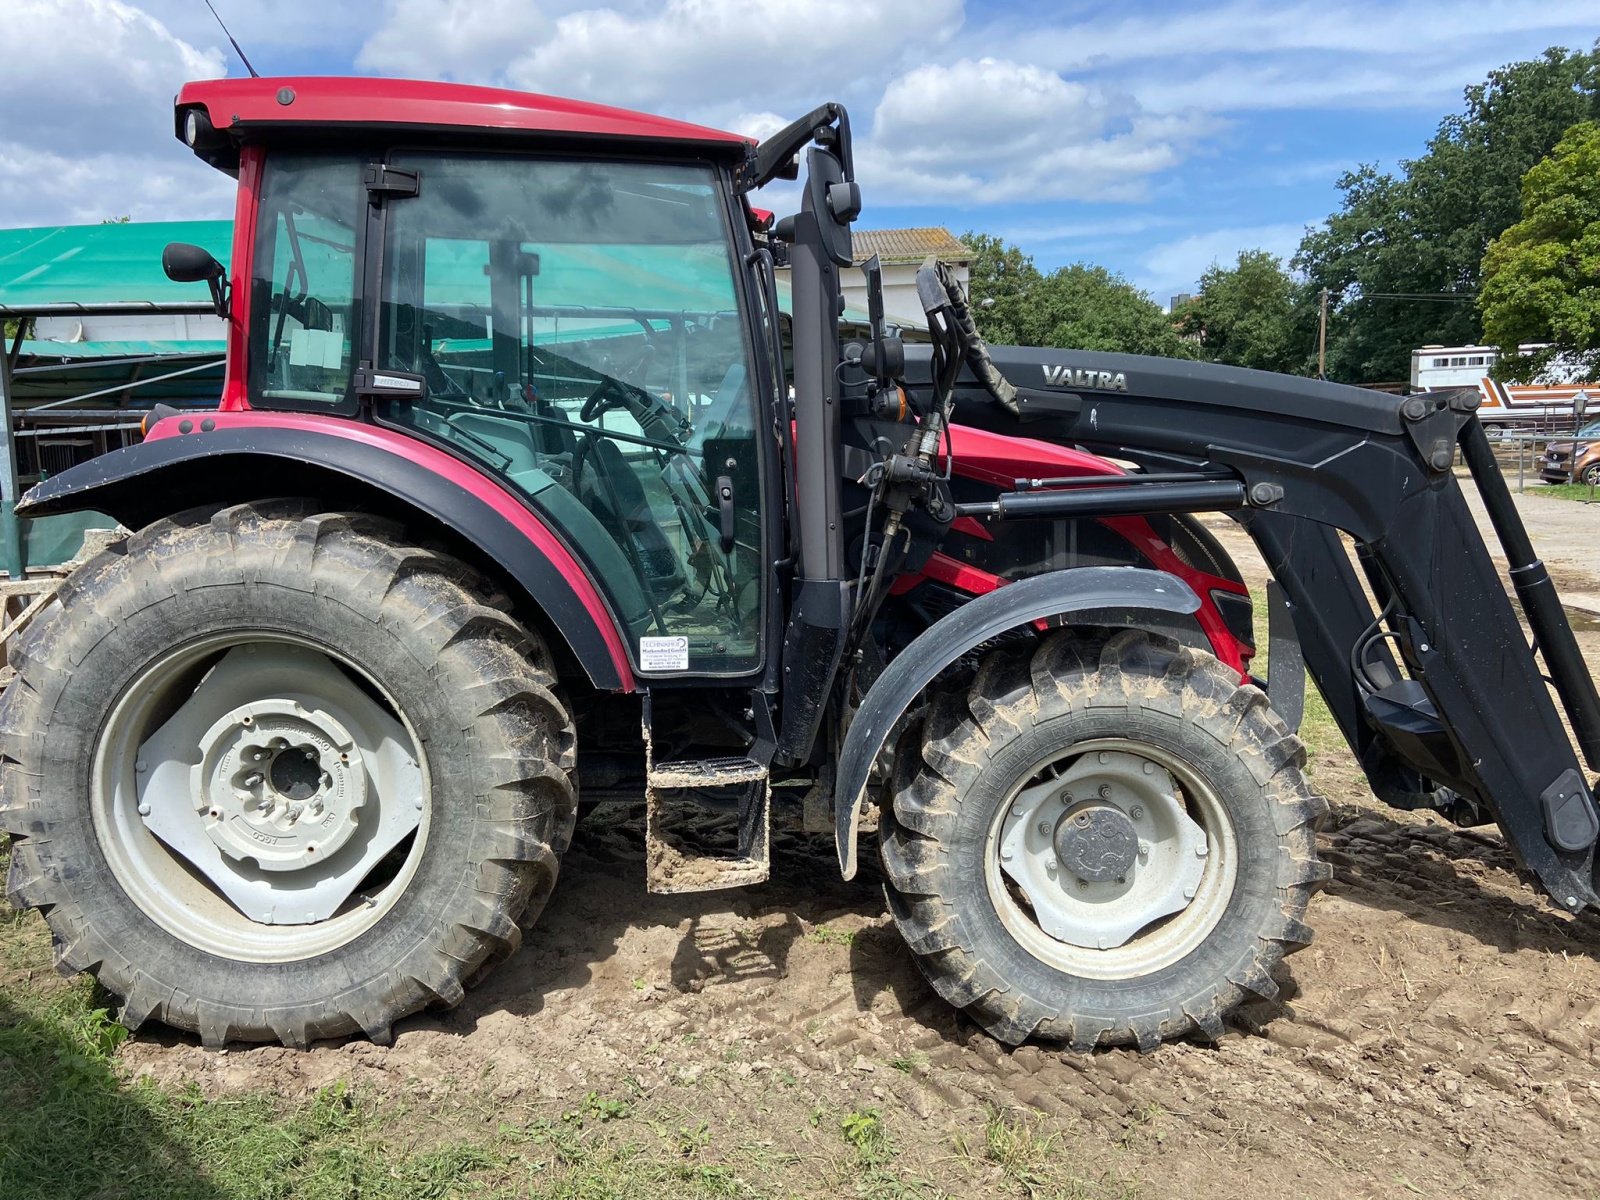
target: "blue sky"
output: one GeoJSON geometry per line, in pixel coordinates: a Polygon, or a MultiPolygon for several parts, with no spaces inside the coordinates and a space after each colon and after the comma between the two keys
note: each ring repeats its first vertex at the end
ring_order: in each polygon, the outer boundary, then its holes
{"type": "MultiPolygon", "coordinates": [[[[1364,161],[1390,165],[1419,152],[1442,116],[1461,107],[1461,90],[1500,64],[1537,55],[1550,45],[1587,48],[1600,30],[1595,0],[1547,0],[1543,3],[1219,0],[1192,4],[953,0],[497,0],[214,0],[258,69],[267,74],[372,73],[492,83],[642,108],[762,135],[823,99],[839,98],[851,107],[867,204],[864,226],[937,225],[997,233],[1025,247],[1045,268],[1082,259],[1115,268],[1160,300],[1190,287],[1209,264],[1258,246],[1285,255],[1335,205],[1338,174],[1364,161]]],[[[170,98],[184,79],[243,72],[201,0],[7,0],[7,62],[0,74],[0,226],[91,221],[124,213],[146,220],[230,215],[230,181],[196,164],[171,137],[170,98]]],[[[768,206],[789,207],[791,194],[779,193],[768,206]]]]}

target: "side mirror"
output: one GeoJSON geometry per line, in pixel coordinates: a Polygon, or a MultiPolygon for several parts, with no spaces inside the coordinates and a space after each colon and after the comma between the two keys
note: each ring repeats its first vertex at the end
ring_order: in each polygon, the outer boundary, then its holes
{"type": "Polygon", "coordinates": [[[205,282],[209,285],[216,315],[228,318],[227,290],[225,284],[225,267],[208,251],[195,245],[184,243],[169,243],[162,253],[163,271],[170,280],[180,283],[205,282]]]}
{"type": "Polygon", "coordinates": [[[163,270],[171,281],[183,283],[208,281],[221,278],[224,273],[223,265],[208,251],[200,247],[185,243],[171,243],[165,247],[162,257],[163,270]]]}

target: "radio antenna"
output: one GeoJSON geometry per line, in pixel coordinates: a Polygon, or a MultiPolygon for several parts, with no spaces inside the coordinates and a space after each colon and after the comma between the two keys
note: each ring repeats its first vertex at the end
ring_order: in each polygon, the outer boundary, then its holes
{"type": "Polygon", "coordinates": [[[206,5],[222,30],[252,78],[260,78],[259,74],[248,59],[237,41],[230,32],[210,0],[205,0],[206,5]]]}

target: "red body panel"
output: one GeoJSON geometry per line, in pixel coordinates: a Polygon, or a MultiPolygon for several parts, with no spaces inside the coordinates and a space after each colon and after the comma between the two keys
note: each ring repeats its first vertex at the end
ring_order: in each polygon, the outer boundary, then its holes
{"type": "Polygon", "coordinates": [[[368,129],[461,129],[483,134],[548,134],[591,139],[667,140],[742,153],[751,140],[736,134],[608,106],[523,92],[442,82],[368,78],[284,77],[219,79],[185,84],[176,100],[178,110],[201,105],[218,131],[289,125],[362,127],[368,129]]]}
{"type": "MultiPolygon", "coordinates": [[[[1009,437],[969,427],[953,426],[950,432],[955,474],[1009,491],[1019,479],[1114,475],[1124,473],[1115,464],[1086,452],[1033,439],[1009,437]]],[[[1210,595],[1214,589],[1247,596],[1249,590],[1239,582],[1197,570],[1180,558],[1143,517],[1101,518],[1101,523],[1116,532],[1156,567],[1185,581],[1202,601],[1195,617],[1219,660],[1246,676],[1254,650],[1235,638],[1210,595]]],[[[926,578],[978,596],[1005,584],[1001,577],[937,552],[930,557],[920,574],[903,576],[893,587],[892,594],[905,594],[926,578]]],[[[992,540],[986,530],[976,522],[959,518],[952,532],[992,540]]]]}
{"type": "MultiPolygon", "coordinates": [[[[347,418],[297,413],[224,411],[208,417],[220,429],[262,427],[307,431],[375,446],[445,478],[484,503],[520,531],[534,547],[562,572],[600,631],[625,692],[636,690],[630,664],[613,618],[584,567],[546,525],[495,481],[462,461],[416,439],[393,430],[347,418]]],[[[195,418],[170,416],[154,424],[146,436],[146,441],[185,436],[180,426],[195,418]]]]}
{"type": "Polygon", "coordinates": [[[224,411],[241,411],[249,408],[246,378],[250,302],[256,225],[264,153],[261,147],[251,146],[241,150],[231,261],[230,314],[224,383],[220,407],[224,411]]]}

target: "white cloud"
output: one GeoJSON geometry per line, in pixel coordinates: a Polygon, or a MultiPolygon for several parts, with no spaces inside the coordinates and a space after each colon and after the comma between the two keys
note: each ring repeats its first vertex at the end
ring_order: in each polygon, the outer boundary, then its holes
{"type": "Polygon", "coordinates": [[[525,0],[391,0],[382,25],[362,46],[356,58],[357,68],[416,77],[477,78],[485,64],[505,61],[533,39],[547,36],[551,23],[538,6],[525,0]]]}
{"type": "Polygon", "coordinates": [[[918,67],[890,82],[875,112],[871,139],[862,155],[865,178],[900,202],[1131,199],[1141,196],[1145,179],[1182,161],[1188,144],[1208,130],[1208,122],[1197,113],[1150,115],[1133,98],[1084,83],[1066,80],[1051,70],[1013,61],[984,58],[918,67]]]}
{"type": "Polygon", "coordinates": [[[1233,0],[1227,3],[1192,6],[1185,11],[1114,5],[1112,15],[1087,19],[1019,23],[1005,16],[991,21],[974,38],[999,53],[1077,73],[1112,74],[1153,110],[1198,106],[1213,112],[1284,108],[1434,108],[1459,96],[1461,88],[1507,60],[1508,38],[1523,37],[1584,47],[1593,39],[1594,0],[1547,0],[1541,4],[1448,0],[1357,0],[1330,6],[1318,0],[1281,3],[1264,0],[1233,0]]]}
{"type": "Polygon", "coordinates": [[[1507,36],[1518,33],[1564,33],[1593,28],[1593,0],[1546,0],[1538,5],[1491,0],[1462,5],[1458,0],[1414,0],[1402,5],[1389,0],[1350,0],[1334,7],[1317,0],[1283,3],[1272,0],[1234,0],[1228,3],[1190,6],[1186,11],[1114,5],[1114,16],[1013,26],[1004,19],[992,23],[996,39],[1063,65],[1092,70],[1133,62],[1199,56],[1226,56],[1229,63],[1250,55],[1279,56],[1287,52],[1312,51],[1361,58],[1377,55],[1408,56],[1437,49],[1440,45],[1490,41],[1503,46],[1507,36]]]}
{"type": "Polygon", "coordinates": [[[644,0],[619,0],[606,7],[579,7],[570,0],[494,0],[490,6],[503,17],[483,16],[483,5],[410,0],[387,0],[383,19],[359,52],[362,69],[416,73],[492,83],[666,113],[724,126],[750,110],[753,97],[765,108],[803,111],[841,91],[857,89],[913,49],[919,54],[949,38],[962,25],[962,0],[644,0]],[[452,53],[470,29],[476,44],[471,54],[452,53]],[[442,37],[448,53],[435,57],[432,44],[442,37]],[[528,30],[535,21],[549,22],[536,37],[528,30]]]}
{"type": "Polygon", "coordinates": [[[1136,280],[1137,284],[1163,301],[1172,293],[1193,290],[1204,271],[1214,265],[1231,266],[1241,251],[1263,249],[1286,260],[1297,248],[1307,225],[1314,224],[1314,219],[1302,222],[1213,229],[1156,245],[1143,254],[1136,280]]]}
{"type": "Polygon", "coordinates": [[[227,215],[228,181],[193,158],[173,137],[172,99],[185,80],[222,75],[222,52],[184,42],[144,10],[115,0],[10,0],[3,17],[7,45],[28,49],[7,56],[0,82],[0,210],[0,225],[46,224],[129,213],[151,216],[227,215]]]}
{"type": "Polygon", "coordinates": [[[201,50],[173,36],[166,27],[143,11],[115,0],[14,0],[6,8],[1,29],[11,50],[0,73],[0,110],[7,114],[3,132],[10,137],[59,148],[115,145],[130,137],[149,144],[152,135],[171,137],[171,98],[185,80],[223,75],[222,55],[215,49],[201,50]]]}

